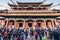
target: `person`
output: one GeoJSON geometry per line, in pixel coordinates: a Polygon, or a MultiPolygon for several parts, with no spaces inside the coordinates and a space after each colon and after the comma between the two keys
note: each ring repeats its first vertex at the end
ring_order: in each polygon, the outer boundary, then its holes
{"type": "Polygon", "coordinates": [[[21,34],[22,37],[21,40],[24,40],[24,32],[22,32],[22,36],[21,34]]]}
{"type": "Polygon", "coordinates": [[[54,29],[53,28],[49,28],[48,31],[49,36],[47,37],[51,40],[52,40],[52,37],[55,38],[53,37],[54,33],[53,34],[54,29]],[[52,29],[53,29],[53,30],[52,31],[52,29]]]}
{"type": "Polygon", "coordinates": [[[39,36],[40,40],[42,40],[42,33],[40,29],[39,36]]]}
{"type": "Polygon", "coordinates": [[[0,27],[0,40],[1,40],[2,34],[1,35],[2,29],[0,27]]]}
{"type": "Polygon", "coordinates": [[[28,36],[28,32],[26,28],[25,36],[26,40],[28,36]]]}
{"type": "Polygon", "coordinates": [[[21,30],[19,29],[17,30],[17,34],[18,40],[22,39],[21,38],[21,30]]]}
{"type": "Polygon", "coordinates": [[[34,36],[33,28],[30,28],[30,36],[34,36]]]}
{"type": "Polygon", "coordinates": [[[10,40],[12,35],[12,27],[10,26],[8,26],[8,39],[10,40]]]}
{"type": "Polygon", "coordinates": [[[40,29],[38,26],[36,29],[35,27],[35,30],[39,35],[40,29]]]}
{"type": "Polygon", "coordinates": [[[13,28],[13,33],[12,31],[13,35],[12,33],[13,36],[13,39],[15,39],[17,34],[17,29],[15,28],[13,28]]]}
{"type": "Polygon", "coordinates": [[[53,32],[54,34],[54,40],[59,40],[58,32],[56,28],[53,32]]]}
{"type": "Polygon", "coordinates": [[[39,33],[35,32],[35,40],[38,40],[38,34],[39,33]]]}
{"type": "Polygon", "coordinates": [[[9,28],[8,35],[8,39],[10,40],[12,35],[12,29],[9,28]]]}
{"type": "Polygon", "coordinates": [[[7,40],[8,38],[8,34],[6,30],[4,33],[4,35],[3,40],[7,40]]]}
{"type": "Polygon", "coordinates": [[[60,40],[60,27],[57,27],[57,31],[59,39],[60,40]]]}

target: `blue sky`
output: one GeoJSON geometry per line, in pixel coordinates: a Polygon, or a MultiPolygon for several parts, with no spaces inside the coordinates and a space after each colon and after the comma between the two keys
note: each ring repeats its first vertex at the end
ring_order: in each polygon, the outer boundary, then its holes
{"type": "MultiPolygon", "coordinates": [[[[53,5],[51,6],[55,5],[60,4],[60,1],[60,0],[45,0],[47,1],[43,3],[49,3],[53,2],[53,5]]],[[[7,6],[8,8],[8,3],[12,3],[11,2],[10,0],[0,0],[0,5],[7,6]]],[[[40,2],[44,0],[13,0],[16,4],[16,1],[25,2],[40,2]]],[[[60,5],[58,6],[52,8],[59,9],[60,9],[60,5]]]]}

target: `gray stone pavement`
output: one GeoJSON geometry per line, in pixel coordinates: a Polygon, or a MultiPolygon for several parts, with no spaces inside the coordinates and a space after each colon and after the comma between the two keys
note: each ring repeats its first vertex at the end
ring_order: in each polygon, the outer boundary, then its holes
{"type": "MultiPolygon", "coordinates": [[[[30,36],[32,37],[28,37],[27,39],[23,38],[25,39],[23,40],[35,40],[35,37],[34,36],[30,36]]],[[[51,39],[48,39],[46,35],[45,38],[46,36],[46,40],[51,40],[51,39]]],[[[0,40],[3,40],[2,36],[0,40]]],[[[38,36],[38,40],[41,40],[39,38],[38,36]]],[[[53,40],[55,39],[52,37],[52,40],[53,40]]],[[[13,38],[10,39],[13,40],[13,38]]]]}
{"type": "MultiPolygon", "coordinates": [[[[24,40],[35,40],[34,36],[32,37],[31,37],[27,39],[24,40]]],[[[46,36],[46,40],[50,40],[51,40],[51,39],[48,39],[46,36]]],[[[55,40],[54,39],[53,37],[52,40],[55,40]]],[[[40,40],[39,37],[38,40],[40,40]]]]}
{"type": "MultiPolygon", "coordinates": [[[[35,37],[34,36],[30,36],[32,37],[28,37],[27,39],[23,38],[25,39],[23,40],[35,40],[35,37]]],[[[51,40],[51,39],[48,39],[46,35],[45,38],[46,36],[46,40],[51,40]]],[[[4,40],[2,38],[1,36],[1,40],[4,40]]],[[[54,39],[53,37],[52,40],[55,40],[54,39]]],[[[40,40],[39,37],[38,40],[40,40]]],[[[12,40],[12,38],[10,39],[12,40]]]]}

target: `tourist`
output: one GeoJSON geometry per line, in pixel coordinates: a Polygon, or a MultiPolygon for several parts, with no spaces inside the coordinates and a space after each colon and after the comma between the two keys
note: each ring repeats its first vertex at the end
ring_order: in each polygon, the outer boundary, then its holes
{"type": "Polygon", "coordinates": [[[22,32],[22,36],[21,34],[22,37],[21,40],[24,40],[24,32],[22,32]]]}
{"type": "Polygon", "coordinates": [[[8,38],[8,33],[9,32],[5,31],[4,32],[3,40],[7,40],[8,38]]]}
{"type": "Polygon", "coordinates": [[[21,38],[21,30],[19,28],[17,31],[17,36],[18,40],[22,39],[21,38]]]}
{"type": "Polygon", "coordinates": [[[1,35],[2,29],[0,27],[0,40],[1,40],[2,34],[1,35]]]}
{"type": "Polygon", "coordinates": [[[56,29],[53,31],[54,35],[53,33],[54,39],[55,40],[59,40],[58,33],[57,29],[56,29]]]}
{"type": "Polygon", "coordinates": [[[26,28],[25,36],[26,40],[28,36],[28,30],[26,28]]]}
{"type": "Polygon", "coordinates": [[[38,34],[39,33],[35,32],[35,40],[38,40],[38,34]]]}
{"type": "Polygon", "coordinates": [[[12,35],[12,27],[9,26],[8,29],[8,39],[10,40],[12,35]]]}
{"type": "Polygon", "coordinates": [[[13,39],[15,39],[17,34],[17,29],[15,28],[13,28],[13,39]]]}
{"type": "Polygon", "coordinates": [[[30,35],[31,37],[34,36],[33,28],[30,28],[30,35]]]}
{"type": "Polygon", "coordinates": [[[42,31],[40,29],[39,36],[40,40],[42,40],[42,31]]]}

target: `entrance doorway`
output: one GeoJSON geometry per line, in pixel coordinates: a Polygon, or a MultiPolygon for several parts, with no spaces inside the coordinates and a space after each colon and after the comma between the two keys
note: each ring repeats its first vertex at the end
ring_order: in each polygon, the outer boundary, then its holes
{"type": "Polygon", "coordinates": [[[37,23],[38,27],[41,27],[41,23],[37,23]]]}
{"type": "Polygon", "coordinates": [[[38,27],[43,28],[45,25],[44,20],[38,20],[36,21],[38,26],[38,27]]]}
{"type": "Polygon", "coordinates": [[[34,20],[26,20],[26,27],[29,28],[33,28],[34,26],[34,20]]]}
{"type": "Polygon", "coordinates": [[[14,24],[14,20],[9,20],[8,23],[8,27],[12,27],[14,24]]]}
{"type": "Polygon", "coordinates": [[[19,27],[23,27],[23,23],[19,23],[19,27]]]}
{"type": "Polygon", "coordinates": [[[18,24],[17,23],[18,27],[22,28],[23,26],[23,22],[25,21],[21,20],[17,20],[18,24]]]}
{"type": "Polygon", "coordinates": [[[28,23],[28,26],[31,27],[32,27],[32,23],[28,23]]]}
{"type": "Polygon", "coordinates": [[[14,20],[9,20],[8,23],[8,25],[14,25],[14,20]]]}

